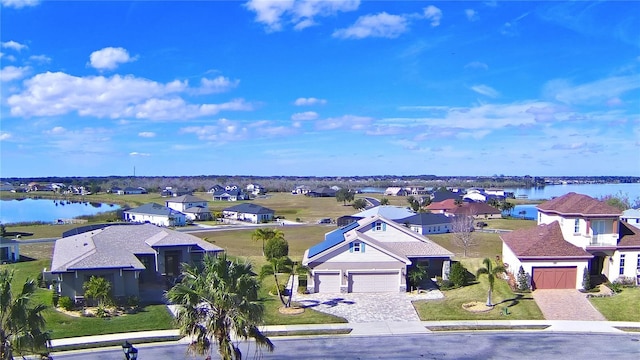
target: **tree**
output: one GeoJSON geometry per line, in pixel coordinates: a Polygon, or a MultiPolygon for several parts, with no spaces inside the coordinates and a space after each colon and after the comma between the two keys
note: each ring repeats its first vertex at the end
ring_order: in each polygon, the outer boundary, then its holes
{"type": "Polygon", "coordinates": [[[452,240],[456,246],[463,248],[463,256],[467,258],[468,250],[472,247],[477,245],[473,233],[474,219],[473,215],[462,214],[458,214],[453,218],[452,223],[452,229],[453,233],[452,240]]]}
{"type": "Polygon", "coordinates": [[[265,247],[264,254],[267,259],[268,260],[280,258],[288,256],[289,248],[288,242],[282,237],[273,238],[268,240],[265,247]]]}
{"type": "Polygon", "coordinates": [[[583,280],[582,285],[584,290],[587,291],[591,290],[593,287],[591,283],[591,277],[588,269],[586,268],[584,268],[583,273],[583,280]]]}
{"type": "Polygon", "coordinates": [[[350,202],[354,200],[354,193],[345,188],[342,188],[336,192],[336,200],[339,202],[343,202],[343,205],[346,205],[347,202],[350,202]]]}
{"type": "Polygon", "coordinates": [[[260,280],[267,276],[273,275],[277,290],[277,294],[281,302],[285,307],[290,307],[290,302],[285,302],[283,295],[280,290],[280,285],[278,277],[278,274],[283,273],[288,273],[292,272],[293,263],[290,258],[286,257],[273,258],[269,260],[269,264],[265,264],[261,269],[260,274],[260,280]]]}
{"type": "Polygon", "coordinates": [[[1,269],[0,275],[0,360],[12,360],[14,355],[22,356],[27,353],[35,353],[45,351],[50,337],[49,332],[45,331],[45,320],[42,314],[46,307],[43,303],[30,308],[29,303],[37,288],[35,281],[31,279],[27,280],[23,286],[21,292],[14,296],[11,288],[14,272],[7,269],[1,269]]]}
{"type": "Polygon", "coordinates": [[[461,287],[467,285],[467,269],[459,262],[457,261],[452,263],[450,270],[449,279],[455,287],[461,287]]]}
{"type": "Polygon", "coordinates": [[[5,237],[6,235],[6,228],[4,224],[2,223],[0,223],[0,237],[5,237]]]}
{"type": "Polygon", "coordinates": [[[528,273],[525,272],[523,266],[520,266],[517,276],[517,287],[519,291],[524,291],[529,290],[530,277],[528,273]]]}
{"type": "Polygon", "coordinates": [[[623,211],[628,209],[637,207],[640,203],[640,198],[636,198],[634,202],[636,204],[632,204],[629,198],[628,194],[619,191],[616,195],[608,195],[600,197],[599,200],[604,202],[611,206],[615,207],[620,210],[623,211]]]}
{"type": "Polygon", "coordinates": [[[389,199],[384,197],[380,200],[380,205],[389,205],[389,199]]]}
{"type": "Polygon", "coordinates": [[[367,201],[361,198],[359,198],[354,201],[352,205],[354,209],[358,210],[362,210],[366,208],[367,206],[367,201]]]}
{"type": "Polygon", "coordinates": [[[422,280],[423,280],[427,277],[428,273],[426,267],[418,263],[415,267],[411,268],[408,273],[408,277],[412,286],[413,286],[417,288],[422,280]]]}
{"type": "Polygon", "coordinates": [[[277,229],[269,228],[260,228],[255,230],[252,234],[252,240],[257,241],[262,241],[262,252],[265,256],[265,245],[268,240],[276,238],[280,238],[284,239],[284,234],[281,230],[277,229]]]}
{"type": "Polygon", "coordinates": [[[489,307],[493,307],[492,298],[492,293],[495,280],[495,277],[502,273],[506,273],[506,269],[502,265],[498,265],[494,266],[489,258],[485,258],[483,261],[484,267],[479,268],[476,275],[478,278],[483,274],[487,275],[489,285],[487,301],[486,305],[489,307]]]}
{"type": "Polygon", "coordinates": [[[111,302],[111,298],[110,294],[111,290],[111,283],[106,279],[102,277],[95,276],[91,276],[90,279],[83,284],[83,288],[85,291],[85,296],[89,298],[97,299],[99,306],[104,306],[106,303],[111,302]]]}
{"type": "Polygon", "coordinates": [[[181,335],[190,337],[192,341],[188,346],[189,352],[202,355],[211,353],[211,345],[215,341],[220,357],[224,360],[240,360],[242,356],[240,350],[232,338],[243,340],[253,339],[259,348],[265,348],[269,351],[273,351],[274,345],[258,328],[263,323],[264,309],[258,298],[260,283],[253,273],[251,264],[228,261],[225,254],[217,258],[207,254],[200,265],[185,264],[182,271],[183,279],[166,293],[168,300],[178,306],[176,321],[178,323],[181,335]]]}
{"type": "Polygon", "coordinates": [[[507,201],[502,201],[504,202],[501,202],[498,208],[499,210],[508,212],[509,216],[511,216],[511,213],[515,205],[507,201]]]}
{"type": "Polygon", "coordinates": [[[421,207],[419,200],[412,196],[408,196],[410,197],[407,197],[407,202],[408,202],[410,207],[413,211],[418,212],[421,207]]]}

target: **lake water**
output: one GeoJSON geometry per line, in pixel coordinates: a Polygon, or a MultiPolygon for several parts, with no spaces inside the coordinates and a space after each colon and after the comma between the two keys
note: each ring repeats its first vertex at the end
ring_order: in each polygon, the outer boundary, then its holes
{"type": "Polygon", "coordinates": [[[71,219],[83,215],[94,215],[98,213],[112,211],[120,209],[119,205],[106,204],[91,202],[74,202],[63,200],[35,199],[24,199],[22,200],[4,200],[0,201],[0,221],[4,224],[20,222],[33,222],[37,221],[46,222],[55,222],[59,219],[71,219]]]}
{"type": "MultiPolygon", "coordinates": [[[[526,204],[524,205],[517,205],[513,208],[511,212],[511,216],[517,218],[522,218],[530,220],[537,220],[537,212],[538,214],[537,208],[535,204],[526,204]]],[[[509,212],[503,212],[503,215],[509,215],[509,212]]]]}

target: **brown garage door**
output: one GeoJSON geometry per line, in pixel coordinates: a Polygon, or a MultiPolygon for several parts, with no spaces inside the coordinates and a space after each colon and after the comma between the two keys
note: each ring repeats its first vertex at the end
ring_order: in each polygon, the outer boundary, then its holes
{"type": "Polygon", "coordinates": [[[533,285],[534,289],[576,289],[576,283],[577,267],[533,267],[533,285]]]}

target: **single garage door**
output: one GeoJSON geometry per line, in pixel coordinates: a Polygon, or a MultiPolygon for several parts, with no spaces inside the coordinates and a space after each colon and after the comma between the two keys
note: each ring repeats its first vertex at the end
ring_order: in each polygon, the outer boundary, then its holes
{"type": "Polygon", "coordinates": [[[340,293],[340,273],[317,273],[314,278],[315,292],[326,293],[340,293]]]}
{"type": "Polygon", "coordinates": [[[397,272],[395,273],[360,273],[350,274],[349,279],[349,291],[354,293],[371,292],[399,292],[399,276],[397,272]]]}
{"type": "Polygon", "coordinates": [[[576,289],[576,283],[577,267],[533,267],[533,285],[535,289],[576,289]]]}

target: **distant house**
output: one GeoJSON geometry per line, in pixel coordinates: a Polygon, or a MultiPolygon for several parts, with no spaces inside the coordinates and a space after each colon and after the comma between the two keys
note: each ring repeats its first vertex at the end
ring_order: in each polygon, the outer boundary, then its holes
{"type": "Polygon", "coordinates": [[[377,215],[372,217],[365,218],[325,234],[324,240],[305,251],[302,263],[310,269],[307,285],[307,290],[313,293],[353,293],[364,292],[368,293],[385,292],[393,293],[408,291],[407,274],[418,264],[425,268],[430,279],[440,275],[447,280],[452,253],[426,238],[389,219],[377,215]]]}
{"type": "Polygon", "coordinates": [[[433,202],[425,208],[433,213],[442,213],[442,214],[450,212],[461,205],[456,205],[456,200],[452,199],[446,199],[446,200],[435,202],[433,202]]]}
{"type": "Polygon", "coordinates": [[[310,191],[305,194],[306,196],[311,197],[335,197],[336,195],[336,191],[331,188],[327,187],[321,187],[310,191]]]}
{"type": "Polygon", "coordinates": [[[414,215],[416,213],[406,207],[389,205],[379,205],[355,214],[339,217],[337,220],[338,227],[342,227],[365,218],[378,215],[390,220],[397,220],[406,218],[414,215]]]}
{"type": "Polygon", "coordinates": [[[253,183],[246,185],[246,192],[255,196],[260,195],[260,194],[265,192],[265,188],[259,184],[253,183]]]}
{"type": "Polygon", "coordinates": [[[0,185],[0,191],[5,191],[10,192],[15,190],[15,188],[12,184],[8,183],[4,183],[0,185]]]}
{"type": "Polygon", "coordinates": [[[225,188],[220,185],[215,185],[213,186],[206,192],[212,194],[216,192],[221,190],[225,190],[225,188]]]}
{"type": "Polygon", "coordinates": [[[448,233],[453,231],[452,224],[452,218],[443,214],[425,213],[418,213],[406,218],[395,220],[396,222],[409,228],[413,231],[423,235],[433,234],[448,233]]]}
{"type": "Polygon", "coordinates": [[[446,213],[451,214],[458,216],[459,215],[472,216],[477,219],[487,219],[502,218],[502,212],[498,209],[491,206],[485,203],[464,203],[460,206],[458,206],[450,210],[446,211],[446,213]]]}
{"type": "Polygon", "coordinates": [[[141,194],[145,194],[147,193],[146,189],[145,189],[141,187],[133,188],[135,187],[125,187],[124,189],[120,189],[117,193],[118,195],[122,195],[141,194]]]}
{"type": "Polygon", "coordinates": [[[446,190],[440,189],[432,193],[432,202],[436,203],[438,202],[442,202],[446,200],[462,200],[462,194],[461,192],[457,192],[446,190]]]}
{"type": "Polygon", "coordinates": [[[18,262],[20,259],[19,247],[19,243],[17,240],[9,239],[0,236],[0,264],[7,262],[18,262]]]}
{"type": "Polygon", "coordinates": [[[233,201],[246,200],[247,196],[239,189],[234,189],[230,190],[222,189],[224,190],[219,190],[213,193],[212,197],[214,201],[233,201]]]}
{"type": "Polygon", "coordinates": [[[255,204],[244,203],[223,209],[223,217],[225,218],[249,222],[254,223],[259,223],[271,221],[274,217],[275,211],[265,207],[255,204]]]}
{"type": "Polygon", "coordinates": [[[103,277],[110,282],[113,298],[120,299],[135,296],[146,302],[162,302],[165,283],[173,281],[181,272],[181,263],[194,264],[200,262],[206,254],[216,256],[224,250],[193,235],[158,227],[150,224],[131,226],[111,226],[67,237],[57,240],[54,247],[50,273],[57,278],[58,291],[60,295],[79,300],[84,298],[83,284],[93,276],[103,277]]]}
{"type": "Polygon", "coordinates": [[[462,197],[464,201],[465,200],[469,200],[473,202],[486,202],[488,199],[488,194],[483,191],[485,190],[479,189],[469,189],[466,194],[462,197]]]}
{"type": "Polygon", "coordinates": [[[408,194],[407,190],[401,187],[389,187],[385,190],[384,195],[387,196],[405,196],[408,194]]]}
{"type": "Polygon", "coordinates": [[[183,213],[186,215],[187,219],[194,220],[211,220],[212,216],[208,208],[208,202],[192,195],[181,195],[183,196],[176,197],[166,201],[165,205],[170,208],[183,213]]]}
{"type": "Polygon", "coordinates": [[[292,194],[298,194],[305,195],[312,190],[311,189],[309,186],[305,185],[298,185],[293,191],[292,189],[292,194]]]}
{"type": "MultiPolygon", "coordinates": [[[[640,209],[629,209],[624,211],[623,211],[621,216],[620,217],[621,220],[626,222],[630,225],[640,229],[640,209]]],[[[640,268],[640,263],[638,265],[640,268]]]]}
{"type": "Polygon", "coordinates": [[[161,193],[162,198],[163,197],[178,197],[186,195],[193,195],[193,190],[185,187],[181,188],[166,187],[161,193]]]}
{"type": "Polygon", "coordinates": [[[238,185],[232,184],[230,184],[225,186],[225,190],[229,191],[234,190],[239,190],[241,189],[238,185]]]}
{"type": "Polygon", "coordinates": [[[123,218],[125,221],[141,223],[149,223],[160,226],[182,226],[186,225],[186,215],[183,213],[174,209],[154,203],[148,203],[138,207],[123,211],[123,218]]]}
{"type": "Polygon", "coordinates": [[[115,194],[120,194],[120,193],[122,190],[122,188],[115,186],[114,186],[110,188],[107,192],[115,194]]]}

